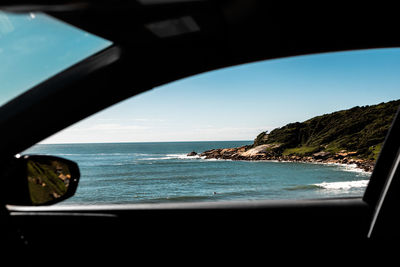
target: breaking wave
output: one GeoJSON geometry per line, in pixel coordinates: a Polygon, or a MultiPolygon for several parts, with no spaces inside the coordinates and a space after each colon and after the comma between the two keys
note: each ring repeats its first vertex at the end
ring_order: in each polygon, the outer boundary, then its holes
{"type": "Polygon", "coordinates": [[[325,182],[313,185],[320,187],[318,188],[321,188],[331,190],[348,190],[354,188],[363,188],[367,187],[369,180],[359,180],[357,181],[336,182],[329,182],[331,183],[325,182]]]}
{"type": "Polygon", "coordinates": [[[155,157],[143,158],[139,160],[161,160],[178,159],[203,159],[203,157],[201,157],[198,155],[192,156],[188,156],[185,154],[166,154],[166,155],[159,157],[155,157]]]}
{"type": "Polygon", "coordinates": [[[336,182],[325,182],[313,184],[305,185],[301,185],[290,187],[285,189],[290,191],[301,190],[340,190],[340,191],[360,188],[364,188],[367,187],[369,180],[360,180],[356,181],[336,182]]]}

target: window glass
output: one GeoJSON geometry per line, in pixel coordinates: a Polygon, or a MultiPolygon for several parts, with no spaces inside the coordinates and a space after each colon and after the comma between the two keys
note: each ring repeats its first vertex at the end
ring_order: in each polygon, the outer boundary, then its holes
{"type": "Polygon", "coordinates": [[[111,42],[88,33],[45,14],[41,13],[17,14],[0,11],[0,106],[32,87],[87,57],[111,45],[111,42]]]}
{"type": "Polygon", "coordinates": [[[82,177],[76,195],[62,204],[136,203],[150,202],[215,201],[269,199],[299,199],[362,196],[384,139],[395,113],[400,105],[400,49],[378,49],[303,56],[253,63],[205,73],[165,85],[127,100],[76,124],[33,147],[25,152],[56,155],[76,161],[80,165],[82,177]]]}

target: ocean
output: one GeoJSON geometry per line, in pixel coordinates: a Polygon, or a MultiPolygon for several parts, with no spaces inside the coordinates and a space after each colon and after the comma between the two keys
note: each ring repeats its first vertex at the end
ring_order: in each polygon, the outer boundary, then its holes
{"type": "Polygon", "coordinates": [[[215,148],[225,148],[236,147],[251,144],[252,141],[215,141],[211,142],[164,142],[142,143],[103,143],[81,144],[38,144],[20,154],[40,154],[57,156],[72,160],[78,163],[81,173],[81,178],[76,194],[58,205],[78,204],[107,204],[152,203],[206,201],[300,199],[345,197],[362,196],[368,183],[370,173],[363,172],[354,166],[307,163],[280,162],[264,161],[240,161],[203,159],[198,156],[190,157],[186,155],[192,151],[201,152],[215,148]]]}

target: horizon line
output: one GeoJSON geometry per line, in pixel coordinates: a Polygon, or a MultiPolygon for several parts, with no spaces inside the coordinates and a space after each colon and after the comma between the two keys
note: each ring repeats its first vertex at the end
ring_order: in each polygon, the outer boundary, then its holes
{"type": "Polygon", "coordinates": [[[39,142],[33,145],[58,145],[79,144],[113,144],[142,143],[177,143],[204,142],[254,142],[254,138],[253,140],[201,140],[181,141],[125,141],[105,142],[75,142],[55,143],[43,143],[39,142]]]}

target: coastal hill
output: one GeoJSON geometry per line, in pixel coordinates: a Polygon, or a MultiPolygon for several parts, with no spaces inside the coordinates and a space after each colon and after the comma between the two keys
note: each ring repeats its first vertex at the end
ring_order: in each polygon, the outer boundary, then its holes
{"type": "Polygon", "coordinates": [[[290,123],[280,128],[276,128],[269,133],[263,132],[256,137],[253,145],[236,148],[214,149],[203,152],[199,155],[206,158],[216,158],[238,160],[274,160],[339,163],[348,164],[356,164],[361,168],[367,171],[371,171],[397,110],[400,105],[400,100],[368,106],[356,107],[315,117],[303,122],[290,123]]]}
{"type": "Polygon", "coordinates": [[[313,153],[323,150],[332,153],[336,153],[342,150],[358,152],[358,156],[367,159],[376,159],[378,153],[393,120],[395,114],[400,104],[400,100],[375,105],[359,107],[357,106],[347,110],[338,111],[333,113],[315,117],[306,121],[301,123],[297,122],[275,129],[268,134],[264,132],[258,135],[254,142],[254,146],[265,144],[281,144],[282,154],[297,154],[301,155],[313,153]]]}

